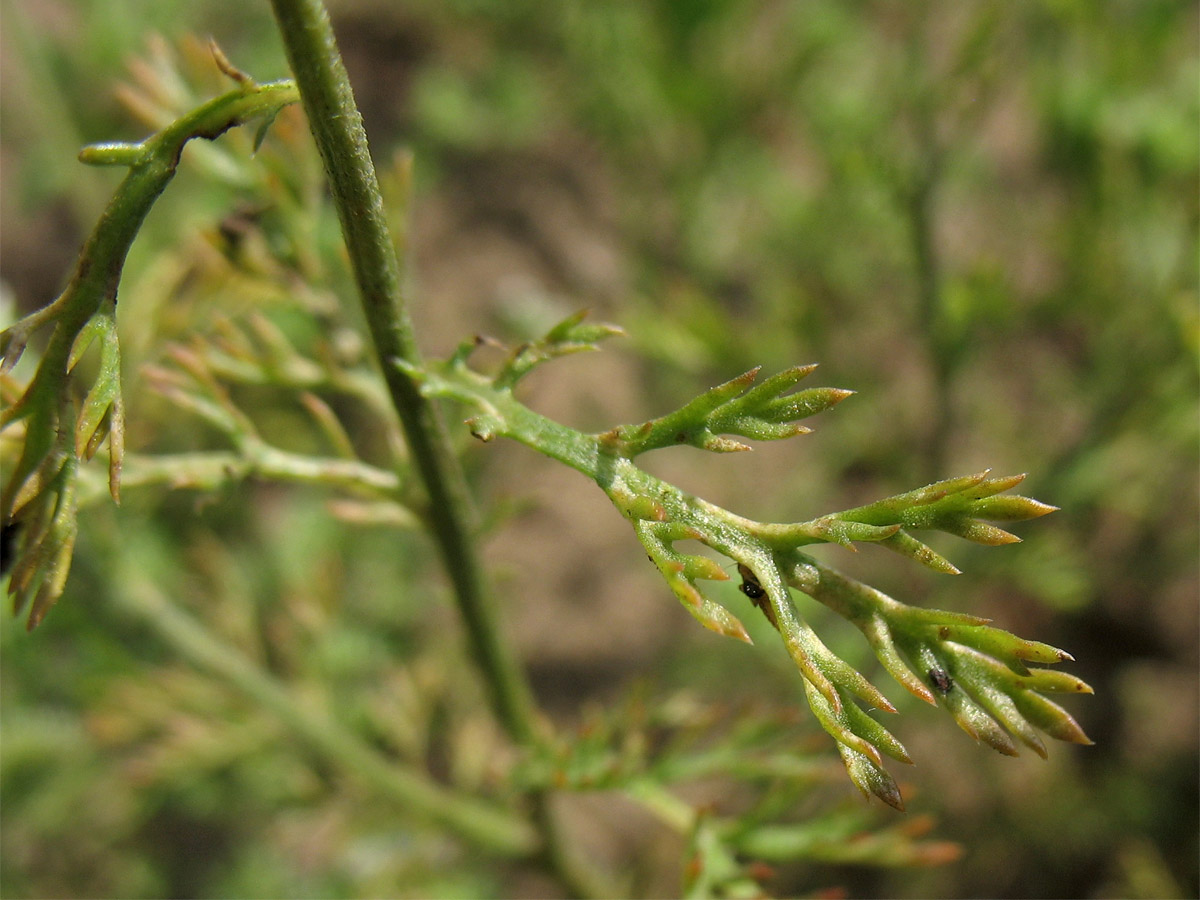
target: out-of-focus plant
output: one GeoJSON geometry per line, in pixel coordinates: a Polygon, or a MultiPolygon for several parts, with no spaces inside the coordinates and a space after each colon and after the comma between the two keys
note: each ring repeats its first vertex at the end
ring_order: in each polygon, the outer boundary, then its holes
{"type": "Polygon", "coordinates": [[[19,423],[24,429],[17,454],[0,490],[0,524],[12,556],[8,589],[19,611],[29,604],[29,626],[34,627],[63,592],[76,535],[76,485],[79,460],[90,460],[107,440],[109,445],[109,491],[118,503],[124,447],[124,407],[121,391],[121,364],[115,312],[121,273],[130,247],[151,207],[173,178],[186,142],[198,137],[213,140],[235,125],[260,121],[260,136],[279,109],[297,100],[294,84],[283,82],[260,85],[232,66],[213,44],[217,64],[239,85],[236,89],[201,106],[142,143],[91,145],[79,154],[85,164],[127,166],[130,171],[84,247],[68,286],[54,302],[8,327],[0,335],[0,376],[14,369],[32,335],[45,326],[54,326],[30,384],[22,387],[7,379],[4,385],[6,406],[0,416],[0,429],[19,423]],[[74,370],[93,342],[99,344],[99,369],[82,402],[75,400],[74,370]]]}
{"type": "MultiPolygon", "coordinates": [[[[760,381],[754,368],[657,419],[587,435],[543,417],[515,399],[515,388],[532,369],[560,356],[589,349],[620,330],[575,315],[512,351],[496,373],[484,375],[467,365],[480,340],[467,341],[448,360],[427,364],[418,355],[380,191],[348,85],[320,4],[279,0],[275,6],[297,82],[259,84],[215,54],[238,88],[162,125],[144,142],[85,149],[84,162],[129,166],[130,172],[86,247],[62,297],[3,332],[6,478],[1,502],[11,593],[34,627],[65,588],[81,504],[99,502],[104,488],[86,463],[108,443],[108,491],[153,485],[210,491],[248,478],[319,486],[338,495],[333,511],[352,521],[427,528],[440,549],[497,722],[518,751],[508,783],[522,804],[500,803],[479,777],[444,786],[423,771],[415,753],[397,763],[334,718],[311,712],[263,669],[178,609],[128,561],[118,566],[128,590],[119,603],[192,660],[264,706],[312,748],[409,812],[498,855],[538,861],[577,894],[612,893],[613,885],[581,864],[549,801],[555,792],[606,787],[622,790],[688,839],[683,885],[689,896],[741,895],[758,890],[765,873],[744,861],[806,859],[884,865],[931,864],[954,857],[950,845],[920,840],[927,822],[875,830],[863,840],[864,812],[835,811],[796,825],[764,788],[770,778],[812,778],[811,760],[789,751],[762,752],[767,735],[749,730],[696,753],[678,743],[651,753],[641,732],[628,723],[577,739],[550,734],[493,616],[478,561],[474,519],[454,454],[431,400],[446,397],[471,407],[470,432],[482,440],[511,437],[580,471],[596,482],[631,524],[652,562],[690,613],[713,631],[749,641],[747,630],[728,610],[700,591],[697,581],[730,579],[716,559],[676,545],[695,541],[736,564],[745,593],[777,632],[798,669],[816,720],[835,738],[850,778],[865,792],[903,809],[899,788],[883,767],[883,756],[909,763],[907,750],[863,708],[894,712],[895,706],[860,673],[833,653],[801,617],[788,589],[806,593],[860,628],[884,668],[913,695],[946,708],[965,731],[1005,754],[1016,754],[1014,739],[1045,756],[1039,731],[1066,741],[1088,742],[1080,727],[1044,693],[1091,690],[1076,677],[1028,664],[1069,660],[1066,652],[995,629],[980,617],[908,606],[819,562],[801,549],[819,543],[877,543],[943,574],[958,570],[913,533],[939,530],[985,545],[1017,540],[992,522],[1020,521],[1049,513],[1053,507],[1008,492],[1022,477],[965,476],[808,521],[781,524],[752,521],[683,491],[634,464],[640,453],[681,444],[721,453],[750,449],[739,439],[772,440],[803,434],[802,420],[837,404],[851,393],[834,387],[792,391],[815,367],[796,366],[760,381]],[[302,99],[327,169],[379,368],[318,341],[313,353],[261,313],[217,321],[208,334],[172,344],[144,374],[159,393],[215,430],[230,448],[155,456],[123,453],[124,406],[115,313],[117,289],[125,257],[148,209],[176,171],[185,142],[249,122],[260,124],[256,148],[276,112],[302,99]],[[729,772],[745,768],[764,787],[759,810],[733,819],[693,810],[668,788],[707,769],[729,772]],[[325,455],[278,447],[237,403],[238,389],[277,388],[296,396],[325,455]],[[384,437],[385,462],[368,461],[335,406],[341,399],[353,402],[384,437]],[[32,335],[48,325],[54,329],[27,384],[12,371],[32,335]],[[80,366],[90,341],[100,345],[97,373],[87,385],[80,366]]],[[[238,260],[237,272],[302,293],[315,268],[298,240],[284,267],[278,246],[238,260]]]]}

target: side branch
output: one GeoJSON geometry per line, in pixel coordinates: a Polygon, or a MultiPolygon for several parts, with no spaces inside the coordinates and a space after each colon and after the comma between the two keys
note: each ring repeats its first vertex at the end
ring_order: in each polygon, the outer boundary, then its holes
{"type": "Polygon", "coordinates": [[[766,441],[805,432],[795,421],[834,405],[850,393],[828,387],[785,393],[813,367],[794,367],[753,386],[757,369],[716,387],[665,417],[588,436],[529,410],[513,396],[513,360],[547,361],[561,348],[584,349],[614,331],[603,327],[586,333],[578,315],[561,323],[533,345],[537,353],[520,351],[492,378],[467,367],[468,356],[479,341],[465,343],[447,360],[425,368],[399,364],[431,396],[449,397],[474,409],[465,424],[482,440],[508,436],[576,469],[595,480],[633,527],[649,558],[689,613],[712,631],[750,643],[750,633],[734,614],[702,591],[698,581],[729,581],[728,571],[713,558],[694,551],[698,543],[736,563],[742,590],[778,634],[803,678],[806,697],[819,723],[835,739],[853,783],[897,809],[904,809],[899,788],[883,767],[884,756],[906,763],[912,762],[903,745],[864,708],[894,713],[897,708],[858,671],[834,654],[802,617],[789,589],[804,592],[858,626],[888,673],[917,697],[945,708],[969,735],[1010,756],[1019,752],[1013,738],[1042,756],[1047,752],[1037,732],[1071,743],[1090,743],[1068,712],[1042,695],[1048,692],[1091,693],[1079,678],[1026,663],[1054,664],[1071,659],[1065,651],[1009,634],[974,616],[909,606],[818,563],[799,549],[815,543],[836,543],[852,550],[856,542],[875,542],[944,573],[958,570],[909,533],[914,530],[939,530],[985,544],[1009,543],[1018,539],[988,521],[1019,521],[1047,514],[1055,508],[1030,498],[1007,494],[1024,476],[992,477],[986,472],[943,481],[865,506],[796,523],[763,523],[741,517],[659,479],[634,464],[636,454],[681,443],[716,452],[748,448],[723,436],[731,433],[766,441]]]}
{"type": "Polygon", "coordinates": [[[70,567],[76,529],[78,460],[92,458],[106,439],[109,444],[109,493],[118,503],[124,432],[120,350],[115,316],[118,287],[126,258],[148,212],[174,176],[185,144],[195,137],[213,139],[230,128],[256,119],[268,123],[279,110],[299,99],[295,85],[287,81],[258,85],[242,74],[237,88],[200,106],[141,143],[97,145],[83,149],[79,159],[90,164],[127,166],[129,171],[83,247],[67,287],[56,300],[0,333],[0,378],[8,375],[19,360],[32,334],[48,324],[54,327],[32,380],[0,414],[0,429],[23,423],[17,458],[0,489],[0,526],[16,548],[8,588],[18,612],[30,604],[29,628],[36,626],[61,593],[70,567]],[[93,342],[100,346],[100,368],[81,405],[73,401],[73,368],[93,342]]]}

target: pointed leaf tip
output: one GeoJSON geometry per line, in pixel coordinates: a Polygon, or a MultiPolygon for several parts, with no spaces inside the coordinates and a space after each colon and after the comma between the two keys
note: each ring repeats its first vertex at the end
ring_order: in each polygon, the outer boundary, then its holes
{"type": "Polygon", "coordinates": [[[988,494],[996,494],[1009,490],[1024,481],[1027,476],[1027,472],[1009,476],[1000,476],[993,478],[988,478],[980,483],[980,488],[986,490],[988,494]]]}
{"type": "Polygon", "coordinates": [[[973,520],[947,522],[942,526],[942,530],[973,542],[989,546],[999,546],[1021,542],[1021,538],[1003,529],[985,522],[973,520]]]}
{"type": "Polygon", "coordinates": [[[865,797],[875,796],[889,806],[903,813],[905,809],[902,795],[897,785],[890,775],[881,767],[874,764],[866,757],[852,749],[839,744],[840,751],[849,776],[865,797]]]}
{"type": "Polygon", "coordinates": [[[744,389],[754,382],[762,369],[761,365],[752,368],[735,377],[719,387],[739,385],[744,389]]]}
{"type": "Polygon", "coordinates": [[[1056,511],[1058,508],[1034,499],[1018,495],[998,495],[984,498],[974,502],[971,506],[971,513],[978,518],[993,521],[1019,521],[1039,518],[1056,511]]]}

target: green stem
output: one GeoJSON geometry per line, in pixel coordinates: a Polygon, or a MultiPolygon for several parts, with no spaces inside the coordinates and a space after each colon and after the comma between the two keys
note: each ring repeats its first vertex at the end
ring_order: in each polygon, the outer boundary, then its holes
{"type": "MultiPolygon", "coordinates": [[[[148,486],[166,486],[172,489],[216,491],[233,482],[251,478],[279,482],[306,484],[335,489],[351,495],[395,502],[399,508],[401,482],[394,472],[374,467],[356,460],[314,458],[262,445],[250,453],[231,451],[213,451],[158,455],[126,454],[122,478],[123,491],[148,486]]],[[[94,505],[105,497],[107,489],[96,480],[81,485],[80,507],[94,505]]]]}
{"type": "Polygon", "coordinates": [[[381,756],[377,751],[325,715],[298,701],[278,682],[235,649],[204,628],[202,624],[170,603],[115,542],[112,549],[120,561],[122,587],[110,596],[125,613],[136,617],[197,665],[227,681],[275,715],[319,753],[336,763],[343,770],[412,813],[448,828],[481,847],[502,855],[520,857],[534,852],[539,838],[522,818],[490,804],[454,792],[381,756]]]}
{"type": "Polygon", "coordinates": [[[298,98],[295,85],[287,81],[260,85],[249,83],[203,104],[140,144],[97,145],[83,149],[80,159],[91,164],[130,166],[127,174],[85,244],[68,285],[56,301],[6,330],[1,339],[5,368],[15,365],[31,332],[52,319],[56,324],[31,384],[21,398],[0,416],[0,425],[24,416],[30,416],[26,445],[0,497],[0,521],[9,523],[18,490],[41,460],[39,438],[64,425],[56,420],[56,397],[65,396],[69,357],[78,335],[106,301],[114,302],[125,260],[147,214],[175,174],[185,144],[195,136],[212,140],[228,129],[257,118],[269,117],[298,98]]]}
{"type": "Polygon", "coordinates": [[[428,518],[469,636],[473,657],[482,669],[496,715],[513,740],[525,745],[535,739],[535,714],[528,683],[503,635],[486,593],[482,571],[473,543],[473,516],[464,479],[451,444],[433,406],[421,394],[413,379],[391,363],[397,359],[417,365],[421,362],[402,288],[400,267],[387,224],[375,169],[369,154],[365,131],[325,8],[318,0],[271,0],[312,132],[326,169],[368,325],[393,404],[402,422],[411,454],[429,495],[428,518]]]}
{"type": "Polygon", "coordinates": [[[906,201],[918,301],[918,324],[924,337],[932,375],[935,398],[930,405],[935,417],[927,442],[926,460],[923,467],[926,476],[933,477],[943,470],[949,438],[953,430],[953,406],[952,389],[955,347],[950,346],[942,303],[942,275],[935,235],[936,172],[931,163],[930,171],[920,174],[906,201]]]}
{"type": "MultiPolygon", "coordinates": [[[[368,325],[391,397],[405,432],[411,454],[429,497],[428,518],[468,632],[472,654],[484,676],[495,715],[515,742],[528,748],[537,741],[536,712],[529,684],[501,630],[489,600],[473,538],[474,522],[466,484],[449,437],[432,404],[422,395],[417,381],[396,362],[418,367],[421,361],[401,283],[401,271],[383,209],[382,197],[363,125],[326,10],[320,0],[271,0],[311,129],[326,169],[368,325]]],[[[588,895],[600,889],[589,873],[566,853],[545,792],[533,793],[534,817],[542,836],[544,858],[574,895],[588,895]]]]}
{"type": "Polygon", "coordinates": [[[619,447],[610,440],[611,431],[600,435],[586,434],[541,415],[518,401],[508,389],[495,389],[486,378],[463,368],[440,372],[425,371],[422,375],[431,391],[475,406],[484,411],[478,420],[468,420],[478,435],[487,439],[500,435],[513,439],[580,472],[596,482],[625,516],[634,521],[644,519],[700,522],[716,542],[712,545],[723,552],[730,547],[720,545],[720,536],[729,533],[730,523],[734,523],[766,540],[771,536],[771,527],[735,515],[652,475],[618,452],[619,447]]]}
{"type": "Polygon", "coordinates": [[[184,145],[195,136],[213,140],[228,129],[253,119],[272,115],[298,98],[294,83],[285,81],[259,85],[247,85],[207,102],[176,121],[140,145],[103,145],[86,148],[81,154],[82,161],[97,164],[130,162],[130,171],[94,229],[82,253],[68,290],[89,299],[66,310],[59,323],[78,322],[79,328],[96,312],[102,299],[115,297],[122,268],[129,249],[151,207],[175,174],[184,145]]]}
{"type": "MultiPolygon", "coordinates": [[[[923,472],[931,479],[944,470],[948,442],[954,427],[952,387],[956,358],[956,339],[951,332],[944,307],[942,262],[937,247],[936,225],[938,193],[941,187],[943,152],[936,130],[936,101],[928,86],[919,86],[914,97],[912,114],[920,161],[916,163],[907,183],[901,189],[903,210],[908,226],[917,301],[917,323],[926,345],[935,396],[930,406],[935,417],[928,435],[923,472]]],[[[909,45],[910,74],[914,80],[919,62],[916,55],[918,45],[914,42],[909,45]]]]}

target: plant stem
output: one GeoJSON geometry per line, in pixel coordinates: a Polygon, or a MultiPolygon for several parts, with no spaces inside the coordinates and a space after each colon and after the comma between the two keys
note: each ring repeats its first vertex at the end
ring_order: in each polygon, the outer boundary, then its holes
{"type": "Polygon", "coordinates": [[[931,479],[944,470],[948,441],[952,433],[954,412],[952,390],[955,349],[949,345],[943,308],[941,263],[937,252],[934,222],[938,177],[935,163],[929,162],[926,170],[919,174],[906,199],[908,220],[918,300],[918,323],[925,340],[933,381],[934,398],[931,405],[935,419],[927,440],[923,475],[931,479]]]}
{"type": "Polygon", "coordinates": [[[112,600],[126,613],[138,618],[195,664],[223,678],[278,717],[313,748],[382,795],[421,816],[453,830],[479,846],[506,856],[524,856],[534,851],[539,838],[523,819],[491,804],[459,794],[389,760],[327,716],[297,701],[286,688],[192,617],[169,602],[118,542],[113,542],[110,551],[118,560],[120,589],[111,593],[112,600]]]}
{"type": "Polygon", "coordinates": [[[432,404],[422,396],[414,381],[392,363],[400,359],[419,366],[420,358],[402,288],[401,270],[387,224],[375,169],[369,154],[365,131],[325,8],[319,0],[271,0],[309,123],[326,169],[368,325],[393,404],[402,422],[411,454],[428,493],[428,519],[468,632],[472,654],[484,675],[497,718],[516,743],[528,745],[535,739],[535,714],[528,683],[509,645],[505,642],[486,593],[482,570],[474,548],[473,515],[463,474],[445,430],[432,404]]]}
{"type": "MultiPolygon", "coordinates": [[[[418,368],[421,361],[402,287],[401,272],[383,207],[382,199],[363,124],[326,10],[321,0],[271,0],[307,117],[328,176],[368,326],[391,398],[405,432],[411,454],[428,493],[428,518],[469,635],[472,655],[482,671],[496,716],[515,743],[530,748],[537,740],[536,711],[527,679],[503,635],[488,598],[474,542],[473,514],[464,477],[443,424],[411,375],[396,365],[399,360],[418,368]]],[[[566,852],[545,791],[532,794],[534,820],[543,838],[542,855],[570,892],[582,896],[602,890],[590,873],[566,852]]]]}
{"type": "Polygon", "coordinates": [[[930,404],[934,420],[927,435],[922,474],[931,481],[944,471],[949,439],[954,431],[953,378],[957,362],[957,341],[949,324],[943,295],[944,279],[936,232],[938,196],[943,178],[944,149],[937,133],[937,101],[930,86],[921,83],[916,73],[920,70],[919,44],[910,40],[907,57],[910,81],[915,85],[910,108],[918,155],[908,179],[901,189],[901,203],[908,228],[917,303],[917,325],[924,340],[932,379],[934,396],[930,404]]]}
{"type": "Polygon", "coordinates": [[[26,444],[0,495],[0,521],[8,525],[17,493],[38,464],[51,431],[58,430],[56,397],[66,396],[69,357],[77,337],[106,300],[115,303],[124,262],[147,214],[174,176],[186,142],[197,137],[214,139],[226,130],[254,119],[271,116],[297,99],[295,86],[290,82],[243,85],[196,108],[140,144],[94,145],[83,149],[80,160],[94,164],[128,165],[129,170],[86,242],[67,286],[56,301],[7,328],[0,339],[6,368],[16,364],[31,333],[49,321],[56,323],[31,384],[19,400],[0,413],[0,427],[20,416],[31,416],[26,444]]]}
{"type": "MultiPolygon", "coordinates": [[[[334,489],[349,495],[394,502],[400,510],[400,480],[394,472],[377,468],[357,460],[315,458],[259,444],[251,453],[230,451],[207,451],[173,454],[148,455],[126,454],[121,486],[126,490],[149,486],[165,486],[171,489],[218,491],[237,481],[250,479],[305,484],[334,489]]],[[[83,474],[79,503],[81,508],[98,503],[106,496],[107,489],[83,474]]]]}

